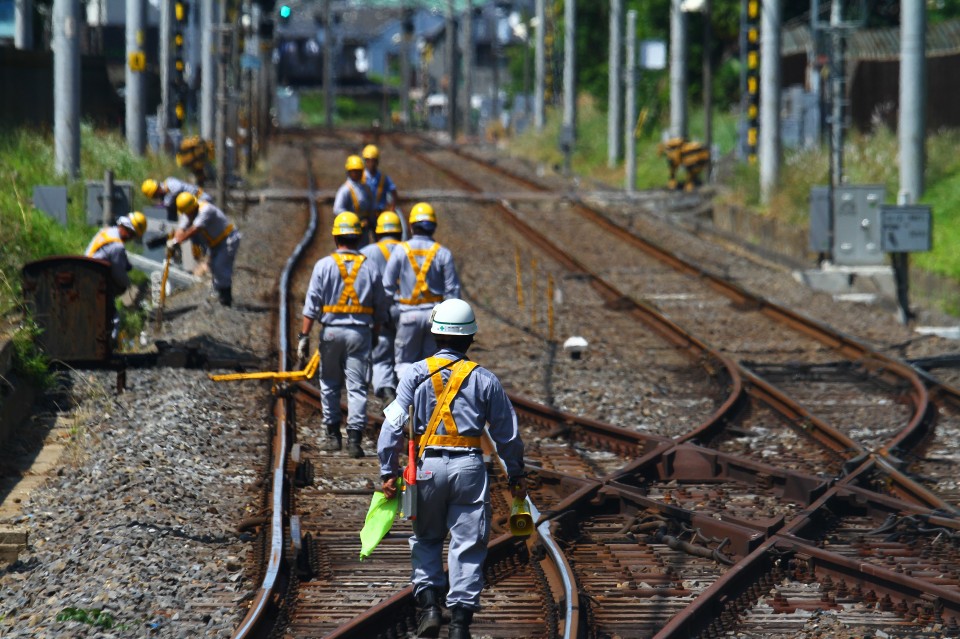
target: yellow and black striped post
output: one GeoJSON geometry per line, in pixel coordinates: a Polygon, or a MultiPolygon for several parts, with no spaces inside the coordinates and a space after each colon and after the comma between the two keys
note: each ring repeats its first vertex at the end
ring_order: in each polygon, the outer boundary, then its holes
{"type": "Polygon", "coordinates": [[[188,6],[185,0],[175,0],[174,9],[173,47],[174,57],[173,89],[174,103],[174,112],[176,127],[182,129],[184,125],[186,114],[186,107],[187,85],[185,78],[184,34],[186,29],[188,14],[188,6]]]}
{"type": "Polygon", "coordinates": [[[751,164],[756,164],[757,160],[759,121],[759,86],[760,78],[759,74],[760,56],[760,0],[746,0],[746,91],[746,144],[745,148],[747,161],[751,164]]]}

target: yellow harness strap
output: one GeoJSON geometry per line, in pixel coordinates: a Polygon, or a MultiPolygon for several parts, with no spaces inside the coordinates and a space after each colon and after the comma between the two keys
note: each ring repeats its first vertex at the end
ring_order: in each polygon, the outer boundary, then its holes
{"type": "Polygon", "coordinates": [[[391,238],[385,238],[387,239],[380,240],[377,245],[383,256],[385,261],[389,261],[391,254],[391,250],[389,247],[394,245],[399,244],[399,241],[391,238]]]}
{"type": "MultiPolygon", "coordinates": [[[[378,182],[377,190],[375,196],[374,203],[374,209],[377,209],[382,195],[385,181],[385,177],[381,172],[380,174],[381,178],[378,182]]],[[[367,184],[367,174],[365,171],[362,179],[362,183],[367,184]]],[[[356,207],[356,200],[354,200],[355,205],[356,207]]]]}
{"type": "MultiPolygon", "coordinates": [[[[431,379],[437,401],[436,405],[424,433],[419,440],[420,457],[422,458],[427,447],[432,446],[481,449],[481,438],[473,436],[460,436],[450,406],[467,377],[476,368],[477,363],[462,359],[452,367],[449,381],[444,386],[441,374],[433,375],[431,379]],[[435,432],[442,421],[446,434],[439,434],[435,432]]],[[[449,360],[430,356],[426,361],[430,373],[434,373],[443,366],[449,364],[449,360]]]]}
{"type": "Polygon", "coordinates": [[[233,224],[228,224],[222,233],[214,239],[202,226],[199,231],[204,238],[211,249],[217,246],[233,232],[234,228],[233,224]]]}
{"type": "Polygon", "coordinates": [[[105,228],[99,231],[91,244],[86,256],[91,257],[101,248],[106,245],[112,243],[123,243],[121,239],[111,236],[108,232],[109,229],[105,228]]]}
{"type": "Polygon", "coordinates": [[[439,243],[435,243],[427,250],[412,248],[409,242],[403,242],[402,246],[407,256],[415,275],[416,279],[410,298],[398,300],[401,304],[410,305],[417,305],[427,303],[436,303],[442,301],[443,297],[430,291],[426,282],[426,277],[433,260],[440,248],[439,243]],[[423,265],[419,267],[416,257],[424,257],[423,265]]]}
{"type": "Polygon", "coordinates": [[[357,195],[351,183],[348,180],[347,184],[350,194],[353,205],[353,211],[359,215],[359,200],[357,195]]]}
{"type": "Polygon", "coordinates": [[[362,264],[366,258],[362,255],[336,252],[331,255],[336,262],[343,282],[343,289],[336,305],[323,305],[323,313],[373,314],[374,308],[360,305],[359,297],[354,287],[354,282],[362,264]],[[356,266],[352,272],[348,271],[346,262],[355,262],[356,266]]]}

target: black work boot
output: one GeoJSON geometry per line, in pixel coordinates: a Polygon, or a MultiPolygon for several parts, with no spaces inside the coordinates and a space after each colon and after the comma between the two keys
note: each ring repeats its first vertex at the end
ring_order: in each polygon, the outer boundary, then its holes
{"type": "Polygon", "coordinates": [[[228,307],[232,306],[232,289],[229,287],[225,288],[217,289],[218,296],[220,304],[224,306],[228,307]]]}
{"type": "Polygon", "coordinates": [[[424,638],[435,638],[439,636],[442,620],[441,612],[439,604],[439,595],[437,590],[433,588],[425,588],[416,594],[415,599],[417,607],[418,619],[417,637],[424,638]]]}
{"type": "Polygon", "coordinates": [[[364,452],[361,447],[363,433],[359,430],[348,430],[347,432],[348,438],[347,451],[351,458],[360,458],[364,457],[364,452]]]}
{"type": "Polygon", "coordinates": [[[449,639],[472,639],[468,628],[472,622],[473,615],[473,611],[461,605],[456,605],[451,608],[451,621],[449,629],[449,639]]]}
{"type": "Polygon", "coordinates": [[[327,425],[327,434],[320,448],[325,451],[340,451],[342,447],[342,437],[339,424],[333,424],[331,425],[327,425]]]}

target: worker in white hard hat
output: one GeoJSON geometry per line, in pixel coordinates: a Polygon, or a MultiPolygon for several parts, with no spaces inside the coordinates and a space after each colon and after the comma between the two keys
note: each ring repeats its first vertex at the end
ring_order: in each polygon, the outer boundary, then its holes
{"type": "Polygon", "coordinates": [[[378,442],[381,484],[385,497],[392,498],[397,492],[397,478],[400,474],[399,455],[404,446],[409,407],[413,407],[414,431],[419,440],[416,516],[411,539],[412,580],[418,612],[417,637],[438,637],[442,621],[440,606],[445,592],[445,603],[451,614],[449,638],[470,639],[469,626],[480,605],[484,565],[491,526],[490,484],[480,445],[485,425],[506,468],[512,497],[525,498],[523,447],[513,406],[496,375],[468,360],[466,354],[478,329],[471,305],[460,299],[447,299],[435,307],[430,327],[439,348],[434,356],[412,364],[400,378],[395,402],[386,408],[378,442]],[[450,537],[447,559],[449,579],[444,572],[443,545],[449,533],[450,537]]]}
{"type": "MultiPolygon", "coordinates": [[[[399,308],[392,298],[387,300],[389,304],[389,312],[385,322],[381,327],[372,353],[371,376],[375,395],[388,403],[395,399],[396,379],[394,360],[394,341],[396,333],[396,325],[399,318],[399,308]]],[[[379,215],[374,233],[377,241],[364,247],[361,252],[378,270],[378,280],[382,283],[382,274],[392,253],[399,245],[403,230],[399,216],[394,211],[385,211],[379,215]]]]}
{"type": "Polygon", "coordinates": [[[369,188],[373,196],[373,204],[376,214],[386,211],[396,211],[396,204],[398,200],[398,194],[396,186],[390,177],[379,170],[380,152],[377,146],[369,143],[362,151],[362,157],[365,167],[363,181],[369,188]]]}
{"type": "Polygon", "coordinates": [[[337,248],[332,254],[320,259],[314,266],[304,304],[301,331],[298,336],[297,357],[301,363],[310,357],[310,332],[315,322],[321,322],[319,383],[326,438],[322,445],[323,450],[338,451],[342,448],[340,393],[346,385],[348,408],[346,426],[348,439],[347,452],[353,458],[363,457],[362,440],[367,421],[368,371],[373,338],[380,325],[386,320],[388,306],[379,277],[379,268],[358,251],[363,231],[359,216],[348,211],[337,214],[331,232],[337,248]]]}
{"type": "Polygon", "coordinates": [[[422,202],[412,206],[408,220],[412,234],[410,240],[402,243],[393,252],[384,271],[383,283],[387,296],[398,302],[399,316],[394,346],[396,374],[399,379],[409,365],[434,353],[436,348],[431,328],[431,313],[435,305],[446,299],[459,298],[461,287],[451,252],[433,239],[437,224],[436,214],[430,204],[422,202]]]}
{"type": "MultiPolygon", "coordinates": [[[[110,266],[114,297],[121,295],[129,286],[130,282],[129,273],[132,269],[124,244],[130,240],[142,238],[147,226],[147,221],[142,212],[134,211],[128,215],[118,218],[116,225],[100,229],[88,245],[84,253],[87,257],[107,261],[110,266]]],[[[119,317],[116,312],[115,304],[110,304],[112,314],[112,338],[115,342],[119,333],[119,317]]]]}
{"type": "Polygon", "coordinates": [[[369,229],[373,228],[376,222],[376,214],[372,193],[368,185],[363,182],[364,172],[364,164],[362,158],[357,155],[351,155],[346,159],[345,168],[347,177],[345,181],[339,188],[334,198],[333,211],[335,215],[344,212],[353,212],[360,218],[364,231],[361,241],[361,247],[369,242],[369,229]]]}
{"type": "Polygon", "coordinates": [[[211,202],[198,200],[194,195],[184,192],[179,195],[176,202],[178,211],[186,217],[185,224],[176,230],[170,244],[171,248],[189,239],[207,248],[210,254],[210,266],[213,287],[222,306],[232,306],[232,279],[234,262],[242,236],[224,212],[211,202]]]}

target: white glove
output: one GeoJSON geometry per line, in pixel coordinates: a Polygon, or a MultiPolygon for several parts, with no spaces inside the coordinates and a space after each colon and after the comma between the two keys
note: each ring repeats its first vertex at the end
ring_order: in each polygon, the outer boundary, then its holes
{"type": "Polygon", "coordinates": [[[310,353],[310,341],[309,334],[300,334],[298,338],[297,355],[299,362],[303,363],[308,360],[310,353]]]}
{"type": "Polygon", "coordinates": [[[168,249],[172,250],[176,249],[179,245],[179,243],[176,239],[172,238],[167,241],[166,246],[168,249]]]}

